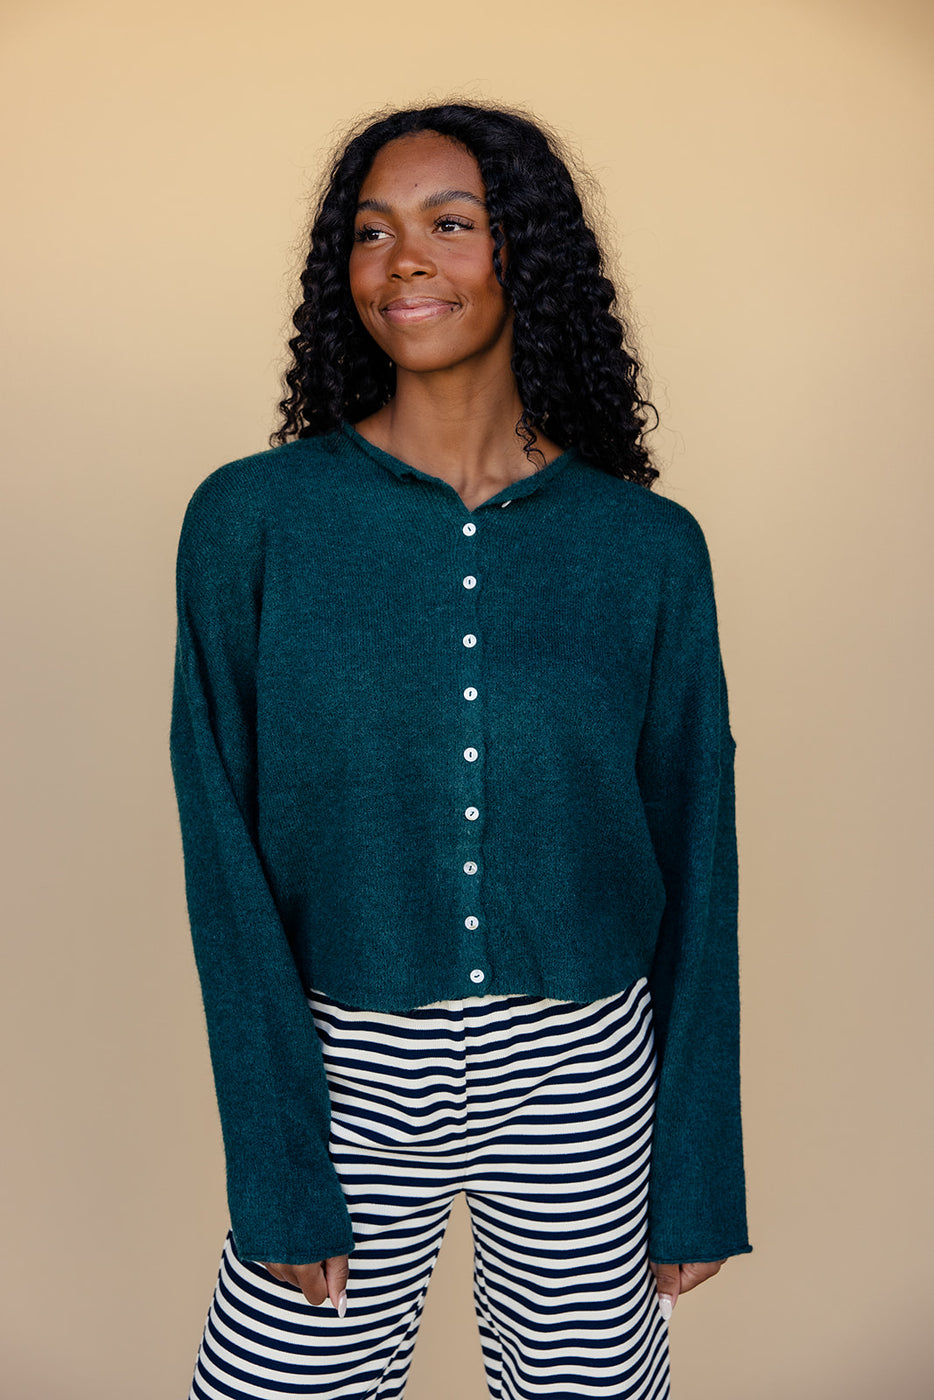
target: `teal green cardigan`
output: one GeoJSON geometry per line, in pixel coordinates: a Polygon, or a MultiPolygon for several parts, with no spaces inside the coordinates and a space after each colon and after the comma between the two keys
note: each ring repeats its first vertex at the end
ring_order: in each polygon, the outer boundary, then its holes
{"type": "Polygon", "coordinates": [[[649,1197],[649,1253],[658,1262],[705,1261],[747,1251],[738,1072],[737,878],[733,750],[709,556],[699,523],[683,505],[595,469],[572,450],[470,511],[449,484],[381,452],[348,427],[261,453],[216,469],[193,493],[182,527],[177,566],[178,642],[171,739],[194,949],[202,990],[223,1135],[232,1231],[242,1257],[300,1264],[353,1250],[351,1222],[328,1151],[329,1101],[319,1042],[305,994],[313,988],[354,1007],[398,1013],[440,999],[516,993],[587,1002],[649,977],[659,1069],[649,1197]]]}

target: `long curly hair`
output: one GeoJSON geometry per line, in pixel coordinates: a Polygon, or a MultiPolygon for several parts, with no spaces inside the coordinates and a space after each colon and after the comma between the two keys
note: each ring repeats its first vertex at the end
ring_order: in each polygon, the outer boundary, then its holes
{"type": "Polygon", "coordinates": [[[363,327],[351,297],[348,268],[359,192],[376,154],[388,141],[428,130],[456,140],[475,157],[482,175],[494,241],[493,268],[514,311],[512,364],[523,412],[515,428],[528,455],[534,454],[537,428],[562,448],[575,447],[593,466],[650,488],[660,473],[653,467],[643,437],[659,422],[655,409],[642,392],[643,371],[631,345],[631,333],[601,251],[556,138],[523,114],[473,103],[452,103],[390,112],[368,119],[344,144],[333,162],[314,216],[307,259],[301,277],[303,299],[292,317],[296,333],[288,342],[293,357],[284,377],[288,392],[280,403],[281,425],[270,439],[272,445],[334,431],[345,420],[356,424],[389,402],[395,390],[395,367],[363,327]],[[504,244],[509,248],[505,269],[500,255],[504,244]]]}

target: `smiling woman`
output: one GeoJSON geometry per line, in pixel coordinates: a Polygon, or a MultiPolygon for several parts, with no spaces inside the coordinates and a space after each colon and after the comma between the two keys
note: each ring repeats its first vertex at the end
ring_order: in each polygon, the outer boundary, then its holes
{"type": "Polygon", "coordinates": [[[339,152],[315,217],[275,446],[212,472],[189,501],[178,549],[178,655],[171,738],[192,926],[225,1143],[231,1226],[191,1388],[196,1400],[401,1397],[431,1273],[454,1197],[464,1190],[474,1225],[476,1306],[490,1396],[660,1400],[669,1393],[666,1325],[679,1296],[714,1275],[727,1255],[747,1252],[738,1078],[737,878],[731,733],[709,556],[699,522],[676,502],[653,494],[640,370],[573,181],[553,139],[527,117],[475,104],[395,112],[366,124],[339,152]]]}

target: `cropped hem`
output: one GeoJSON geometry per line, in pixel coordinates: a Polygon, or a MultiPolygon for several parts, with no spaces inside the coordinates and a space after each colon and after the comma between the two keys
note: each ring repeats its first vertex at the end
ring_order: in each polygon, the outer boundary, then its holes
{"type": "Polygon", "coordinates": [[[681,1266],[690,1263],[716,1263],[728,1258],[753,1252],[753,1246],[748,1243],[725,1246],[719,1250],[712,1250],[707,1246],[696,1251],[686,1250],[676,1255],[668,1251],[657,1253],[649,1249],[649,1256],[654,1264],[681,1266]]]}

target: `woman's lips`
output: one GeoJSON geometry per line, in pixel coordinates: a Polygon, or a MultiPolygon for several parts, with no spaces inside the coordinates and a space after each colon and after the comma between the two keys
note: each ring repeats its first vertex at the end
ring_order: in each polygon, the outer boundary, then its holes
{"type": "Polygon", "coordinates": [[[412,298],[410,299],[398,299],[386,305],[382,310],[383,317],[392,323],[407,324],[434,319],[452,312],[455,308],[455,304],[447,301],[429,298],[412,298]]]}

